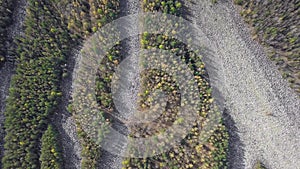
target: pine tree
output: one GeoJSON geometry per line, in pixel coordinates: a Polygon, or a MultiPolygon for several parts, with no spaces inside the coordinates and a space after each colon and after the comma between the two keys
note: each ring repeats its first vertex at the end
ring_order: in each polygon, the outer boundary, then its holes
{"type": "Polygon", "coordinates": [[[62,169],[62,158],[60,150],[58,144],[58,137],[57,132],[53,127],[52,125],[49,125],[47,129],[43,135],[42,138],[41,154],[40,159],[41,165],[41,169],[62,169]]]}

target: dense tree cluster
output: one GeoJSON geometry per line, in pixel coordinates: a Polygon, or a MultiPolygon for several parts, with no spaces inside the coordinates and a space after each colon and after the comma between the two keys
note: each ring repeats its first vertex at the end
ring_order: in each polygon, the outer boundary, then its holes
{"type": "Polygon", "coordinates": [[[48,120],[50,116],[57,108],[57,103],[62,94],[59,87],[62,71],[62,65],[64,65],[69,49],[67,45],[70,41],[67,30],[63,26],[58,14],[55,10],[51,10],[52,7],[49,1],[28,0],[27,14],[25,21],[25,33],[23,37],[19,38],[17,53],[18,57],[17,62],[16,73],[12,79],[9,97],[7,101],[7,108],[5,112],[5,129],[6,133],[5,140],[5,153],[3,159],[3,169],[31,168],[30,169],[40,168],[39,158],[40,152],[39,146],[42,134],[49,122],[48,120]]]}
{"type": "Polygon", "coordinates": [[[245,19],[254,29],[254,38],[260,42],[266,47],[269,57],[279,66],[279,70],[281,71],[284,78],[287,78],[293,88],[300,94],[300,37],[300,29],[296,26],[300,24],[300,2],[297,0],[290,0],[284,1],[278,0],[268,1],[248,0],[250,1],[242,0],[235,0],[236,3],[242,6],[241,14],[245,19]]]}
{"type": "Polygon", "coordinates": [[[57,132],[52,125],[49,125],[47,129],[44,133],[42,137],[41,150],[40,163],[41,161],[41,169],[61,169],[63,168],[62,161],[62,156],[61,151],[59,145],[59,141],[58,137],[57,132]]]}
{"type": "Polygon", "coordinates": [[[7,30],[8,26],[10,26],[12,22],[12,18],[14,6],[16,2],[15,0],[0,0],[0,65],[5,61],[5,57],[7,53],[6,43],[7,41],[7,30]]]}
{"type": "MultiPolygon", "coordinates": [[[[197,88],[190,88],[190,95],[199,95],[201,99],[201,107],[196,111],[199,115],[199,119],[195,119],[196,121],[191,130],[184,139],[180,145],[174,147],[169,151],[155,156],[142,159],[132,158],[128,158],[123,161],[123,168],[183,168],[227,168],[228,132],[220,119],[219,125],[208,131],[202,131],[208,123],[204,119],[209,117],[221,115],[214,107],[207,75],[204,64],[199,56],[195,52],[188,50],[187,46],[181,42],[167,35],[153,34],[146,32],[142,35],[142,47],[146,49],[158,48],[164,50],[169,50],[181,59],[193,73],[197,88]],[[205,135],[207,137],[204,141],[205,135]]],[[[149,137],[154,135],[162,130],[166,129],[175,123],[181,123],[184,119],[178,119],[180,103],[180,94],[179,87],[174,80],[171,75],[159,70],[147,70],[143,75],[141,97],[140,105],[141,109],[148,109],[153,105],[159,104],[158,108],[163,106],[160,101],[156,101],[151,94],[155,90],[159,89],[165,92],[168,99],[166,106],[162,114],[154,122],[155,125],[150,124],[141,124],[132,126],[130,130],[133,137],[149,137]]],[[[149,12],[156,11],[160,11],[181,16],[181,3],[178,1],[155,1],[148,0],[143,3],[144,10],[149,12]]],[[[156,61],[158,65],[165,62],[157,60],[157,53],[153,52],[153,55],[144,57],[142,66],[156,61]]],[[[167,61],[168,57],[161,55],[160,58],[167,61]]],[[[170,29],[169,33],[176,34],[176,31],[170,29]]],[[[160,142],[161,145],[167,145],[169,142],[160,142]]],[[[136,150],[130,150],[133,154],[136,150]]],[[[186,35],[188,40],[190,35],[186,35]]]]}

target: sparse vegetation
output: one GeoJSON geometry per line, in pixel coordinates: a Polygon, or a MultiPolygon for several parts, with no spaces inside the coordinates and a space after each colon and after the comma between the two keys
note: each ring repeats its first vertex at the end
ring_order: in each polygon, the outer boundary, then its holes
{"type": "Polygon", "coordinates": [[[257,162],[254,167],[253,169],[267,169],[261,162],[257,162]]]}
{"type": "Polygon", "coordinates": [[[12,21],[12,17],[14,8],[14,6],[16,2],[15,0],[0,0],[0,67],[2,63],[3,64],[6,59],[7,49],[6,44],[8,40],[7,37],[8,31],[7,33],[7,28],[11,25],[12,21]]]}
{"type": "MultiPolygon", "coordinates": [[[[104,0],[92,0],[88,1],[84,0],[76,1],[65,0],[59,2],[57,6],[66,25],[71,34],[72,39],[78,42],[78,44],[83,43],[85,39],[89,37],[104,25],[110,22],[118,16],[119,10],[119,1],[117,0],[108,1],[104,0]],[[67,9],[68,15],[65,15],[65,9],[67,9]]],[[[120,45],[116,44],[116,46],[112,48],[103,61],[104,64],[99,65],[99,69],[97,74],[96,87],[96,95],[98,103],[103,110],[112,110],[113,106],[110,85],[114,67],[119,63],[120,57],[119,55],[120,45]]],[[[77,118],[77,112],[73,109],[71,104],[68,108],[70,112],[74,113],[77,126],[77,131],[80,141],[82,148],[81,156],[82,158],[82,168],[87,169],[96,169],[98,160],[101,155],[100,148],[84,129],[83,125],[91,125],[89,124],[84,124],[85,119],[82,119],[82,117],[77,118]]],[[[99,116],[103,116],[103,112],[99,112],[99,116]]],[[[103,117],[103,123],[105,120],[103,117]]]]}
{"type": "Polygon", "coordinates": [[[241,14],[245,19],[248,24],[253,27],[254,32],[253,33],[254,38],[263,44],[271,60],[275,62],[281,72],[283,77],[287,79],[290,83],[292,88],[297,91],[300,96],[300,62],[299,58],[300,54],[300,41],[299,37],[300,33],[296,25],[299,25],[300,17],[299,13],[300,11],[300,2],[296,0],[280,1],[282,0],[266,1],[251,0],[247,1],[239,0],[235,0],[236,3],[242,7],[241,14]]]}

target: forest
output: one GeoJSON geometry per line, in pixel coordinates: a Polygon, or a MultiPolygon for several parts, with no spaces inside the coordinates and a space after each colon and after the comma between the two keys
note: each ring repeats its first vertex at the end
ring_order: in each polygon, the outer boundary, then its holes
{"type": "MultiPolygon", "coordinates": [[[[0,71],[6,63],[13,63],[15,67],[9,85],[8,96],[0,96],[5,99],[4,124],[0,126],[5,130],[3,149],[1,147],[1,169],[59,169],[70,168],[66,164],[66,153],[62,143],[63,137],[54,122],[56,114],[62,113],[62,108],[58,106],[63,100],[63,79],[75,76],[72,70],[67,69],[68,61],[72,56],[78,56],[74,49],[81,49],[95,33],[102,42],[112,39],[119,39],[121,35],[120,30],[108,37],[102,37],[96,33],[107,24],[122,17],[122,13],[127,10],[129,1],[115,0],[26,0],[25,18],[22,24],[22,32],[15,39],[12,25],[16,19],[16,11],[20,4],[15,0],[0,0],[0,71]],[[122,9],[127,5],[126,10],[122,9]]],[[[129,144],[126,150],[130,152],[129,156],[123,157],[120,165],[122,169],[150,169],[154,168],[179,169],[199,168],[204,169],[219,169],[232,168],[231,155],[233,126],[229,125],[224,118],[224,110],[217,107],[209,74],[201,52],[192,50],[189,45],[185,44],[174,37],[189,28],[180,21],[188,19],[192,22],[187,11],[189,3],[198,3],[188,0],[143,0],[136,3],[138,9],[144,12],[154,13],[160,12],[162,16],[173,15],[179,18],[176,22],[177,27],[165,27],[166,34],[144,32],[138,36],[140,48],[151,51],[151,55],[141,55],[141,65],[139,97],[137,109],[147,113],[152,108],[156,106],[163,109],[162,113],[151,123],[136,123],[126,126],[129,131],[128,138],[148,138],[170,128],[175,124],[183,124],[186,119],[181,118],[181,104],[197,105],[196,113],[198,117],[193,119],[192,127],[180,142],[169,150],[153,156],[146,156],[142,158],[134,158],[138,150],[129,144]],[[200,99],[199,106],[196,100],[184,100],[180,85],[170,72],[177,71],[183,73],[188,70],[181,70],[180,63],[184,63],[192,74],[192,79],[196,84],[189,88],[189,95],[200,99]],[[161,55],[158,60],[156,50],[169,51],[177,58],[172,61],[176,68],[166,67],[166,71],[148,68],[151,62],[161,66],[169,61],[169,56],[161,55]],[[155,91],[163,91],[167,100],[165,106],[155,95],[155,91]],[[217,119],[215,128],[205,130],[211,123],[212,118],[217,119]]],[[[234,0],[232,2],[252,31],[252,38],[263,46],[270,60],[275,63],[280,72],[282,77],[286,79],[291,88],[300,94],[299,39],[299,31],[295,25],[299,25],[299,12],[300,2],[293,0],[288,4],[282,3],[278,0],[265,2],[234,0]]],[[[112,84],[115,72],[120,65],[127,57],[124,51],[128,49],[120,39],[105,55],[96,72],[95,93],[96,101],[101,110],[97,114],[100,118],[101,132],[106,134],[107,125],[111,127],[120,122],[113,118],[118,112],[112,92],[112,84]]],[[[71,98],[67,110],[76,126],[75,132],[80,144],[80,167],[84,169],[93,169],[100,168],[104,150],[85,130],[84,126],[94,124],[87,124],[88,116],[86,120],[81,114],[85,108],[75,109],[78,105],[71,98]]],[[[255,169],[262,169],[269,168],[267,162],[257,157],[251,167],[255,169]]],[[[251,103],[236,104],[231,110],[239,117],[244,117],[238,108],[251,103]]],[[[230,51],[216,53],[222,57],[235,57],[234,52],[230,51]]],[[[224,3],[219,1],[209,1],[209,6],[203,11],[224,3]]],[[[271,99],[266,97],[262,92],[253,91],[269,103],[271,99]]],[[[191,31],[183,37],[189,41],[194,36],[191,31]]],[[[277,118],[273,113],[263,112],[270,118],[277,118]]],[[[170,140],[163,142],[157,142],[157,145],[168,145],[170,140]]],[[[209,34],[209,28],[206,35],[213,40],[213,33],[209,34]]],[[[147,19],[147,25],[158,26],[147,19]]],[[[150,148],[148,153],[158,153],[150,148]]],[[[97,48],[91,48],[89,52],[95,52],[97,48]]],[[[109,27],[113,33],[117,28],[109,27]]],[[[243,93],[245,89],[239,89],[238,93],[243,93]]],[[[282,93],[272,93],[274,97],[282,93]]],[[[161,20],[162,25],[169,21],[161,20]]],[[[207,24],[219,21],[215,19],[207,24]]],[[[72,93],[72,87],[66,91],[72,93]]],[[[235,101],[227,102],[235,105],[235,101]]],[[[248,85],[248,80],[242,83],[248,85]]],[[[79,98],[84,101],[89,98],[79,98]]],[[[120,121],[125,126],[127,122],[120,121]]],[[[238,121],[238,126],[244,123],[238,121]]],[[[172,133],[169,139],[174,139],[172,133]]],[[[230,87],[235,85],[223,84],[230,87]]],[[[221,46],[217,50],[223,50],[221,46]]],[[[147,116],[152,114],[142,114],[147,116]]]]}

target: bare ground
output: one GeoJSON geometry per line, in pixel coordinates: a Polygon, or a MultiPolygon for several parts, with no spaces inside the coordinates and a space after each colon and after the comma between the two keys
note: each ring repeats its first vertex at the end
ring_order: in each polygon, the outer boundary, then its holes
{"type": "MultiPolygon", "coordinates": [[[[121,84],[120,89],[113,95],[116,108],[121,111],[115,113],[116,116],[120,117],[123,121],[130,118],[136,109],[137,99],[138,94],[140,85],[139,82],[139,64],[138,55],[136,55],[140,49],[140,42],[139,37],[132,37],[125,39],[121,43],[122,49],[121,53],[124,60],[120,65],[118,69],[120,73],[120,80],[117,84],[121,84]]],[[[99,161],[99,169],[121,169],[122,167],[123,155],[126,151],[128,145],[122,143],[122,147],[117,148],[120,153],[119,155],[115,155],[107,151],[103,150],[101,152],[101,158],[99,161]]],[[[141,9],[141,4],[139,0],[122,0],[120,5],[121,11],[120,17],[138,13],[141,9]]],[[[112,125],[115,130],[125,135],[129,134],[128,128],[120,121],[116,119],[112,125]]],[[[136,32],[139,31],[134,29],[138,28],[134,26],[130,29],[130,25],[134,25],[137,21],[128,21],[131,23],[128,23],[129,27],[123,32],[128,32],[128,34],[132,34],[130,32],[136,32]]],[[[109,140],[117,142],[120,140],[109,140]]]]}
{"type": "MultiPolygon", "coordinates": [[[[300,166],[299,162],[300,136],[299,130],[300,122],[300,102],[296,94],[290,89],[288,84],[281,76],[276,67],[267,57],[262,47],[256,42],[251,39],[250,31],[239,15],[238,11],[230,0],[219,0],[217,4],[212,4],[210,0],[200,0],[185,1],[191,16],[188,18],[201,29],[211,41],[217,43],[216,48],[206,47],[212,51],[217,51],[205,61],[213,63],[219,66],[216,70],[219,77],[222,77],[214,87],[224,97],[226,110],[224,115],[225,121],[230,131],[230,152],[229,156],[230,168],[236,169],[245,168],[250,169],[257,160],[261,160],[270,168],[274,169],[289,168],[294,169],[300,166]]],[[[70,98],[71,84],[71,76],[76,56],[71,56],[67,66],[70,76],[65,78],[62,83],[63,96],[63,100],[60,104],[61,112],[57,112],[53,120],[61,135],[65,162],[65,168],[80,168],[80,146],[76,134],[76,128],[73,120],[66,109],[70,98]]],[[[1,110],[0,119],[1,128],[2,128],[4,119],[3,113],[5,109],[5,100],[7,96],[11,77],[14,66],[12,62],[8,62],[1,68],[0,79],[0,106],[1,110]]],[[[11,31],[9,35],[12,39],[21,34],[21,26],[24,19],[26,0],[20,0],[14,13],[14,23],[10,29],[11,31]]],[[[107,169],[121,168],[122,157],[103,152],[103,157],[100,161],[100,168],[107,169]]],[[[138,12],[139,1],[135,0],[122,1],[123,16],[138,12]]],[[[137,50],[139,41],[138,39],[132,38],[124,44],[125,48],[129,54],[137,50]]],[[[3,152],[3,129],[0,133],[1,143],[1,152],[3,152]]],[[[116,124],[116,128],[123,130],[123,126],[116,124]]],[[[130,97],[129,100],[134,100],[134,97],[130,97]]]]}
{"type": "Polygon", "coordinates": [[[200,1],[192,0],[190,1],[185,1],[191,15],[189,19],[200,28],[215,45],[210,47],[207,43],[207,48],[215,53],[210,56],[205,56],[208,65],[219,65],[215,70],[220,78],[215,84],[214,89],[218,91],[225,101],[224,103],[226,110],[227,126],[229,127],[232,138],[230,144],[231,152],[236,154],[229,154],[230,168],[236,169],[251,168],[257,160],[261,160],[268,168],[277,169],[285,168],[292,169],[299,168],[300,164],[299,162],[300,156],[299,152],[300,146],[300,101],[297,96],[289,87],[288,82],[282,78],[276,66],[270,61],[261,45],[251,39],[250,31],[244,23],[232,1],[226,0],[220,0],[215,5],[209,0],[202,0],[200,1]]]}
{"type": "Polygon", "coordinates": [[[67,62],[66,69],[67,76],[62,79],[61,83],[62,97],[61,101],[58,106],[59,111],[55,113],[51,120],[56,127],[59,133],[59,137],[62,149],[63,156],[64,160],[64,169],[72,169],[76,168],[77,169],[81,168],[81,155],[80,157],[81,150],[81,146],[77,135],[77,131],[75,121],[72,115],[68,112],[67,108],[71,100],[72,82],[72,77],[75,64],[79,52],[75,49],[68,58],[67,62]]]}

